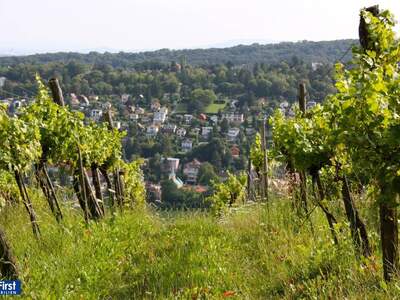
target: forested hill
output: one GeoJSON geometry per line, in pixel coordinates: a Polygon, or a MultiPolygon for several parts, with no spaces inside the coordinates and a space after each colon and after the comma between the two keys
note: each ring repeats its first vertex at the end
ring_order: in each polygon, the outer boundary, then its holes
{"type": "Polygon", "coordinates": [[[184,57],[189,64],[198,65],[217,64],[230,62],[236,65],[259,63],[263,62],[269,64],[292,59],[294,55],[305,62],[312,62],[333,63],[339,59],[347,52],[345,59],[350,57],[349,51],[347,51],[352,44],[357,44],[358,40],[343,40],[312,42],[308,41],[296,42],[284,42],[276,44],[272,44],[262,45],[258,44],[246,45],[240,45],[228,48],[195,49],[179,50],[160,49],[162,50],[134,53],[127,53],[123,52],[117,53],[105,53],[91,52],[87,54],[62,52],[56,53],[40,54],[25,56],[0,57],[0,66],[11,65],[22,63],[35,63],[66,62],[72,60],[76,60],[82,63],[92,64],[98,62],[109,64],[115,67],[132,67],[138,63],[151,62],[156,62],[169,63],[173,61],[179,62],[184,57]]]}

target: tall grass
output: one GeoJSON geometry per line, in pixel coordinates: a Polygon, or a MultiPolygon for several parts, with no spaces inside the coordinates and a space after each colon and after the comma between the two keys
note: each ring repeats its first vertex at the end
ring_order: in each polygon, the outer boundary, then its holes
{"type": "Polygon", "coordinates": [[[398,298],[400,294],[400,285],[395,281],[388,287],[381,278],[381,265],[378,253],[376,227],[369,228],[376,254],[370,260],[356,259],[347,226],[343,223],[337,227],[341,244],[337,247],[331,242],[329,230],[323,217],[317,210],[312,216],[314,235],[309,224],[295,214],[288,199],[276,199],[268,206],[260,204],[248,205],[221,219],[217,219],[205,213],[188,212],[167,214],[148,211],[128,211],[85,226],[80,211],[64,207],[65,219],[61,226],[57,224],[42,200],[35,196],[43,238],[39,242],[33,237],[28,217],[22,207],[7,208],[2,211],[0,223],[5,229],[19,263],[24,297],[34,299],[218,299],[229,297],[240,299],[291,299],[295,298],[332,299],[398,298]]]}

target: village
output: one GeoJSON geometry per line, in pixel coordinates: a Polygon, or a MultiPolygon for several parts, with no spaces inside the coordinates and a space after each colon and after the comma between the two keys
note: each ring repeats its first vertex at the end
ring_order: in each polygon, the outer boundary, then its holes
{"type": "MultiPolygon", "coordinates": [[[[108,110],[112,111],[115,129],[128,132],[123,142],[125,160],[131,160],[135,158],[144,157],[143,167],[148,198],[158,203],[162,198],[161,180],[169,180],[179,189],[187,190],[197,193],[207,193],[212,183],[212,179],[224,180],[227,176],[227,170],[234,173],[244,170],[248,159],[249,147],[259,129],[260,124],[269,117],[271,109],[266,105],[267,99],[263,97],[257,100],[259,111],[244,111],[242,107],[238,107],[238,100],[231,98],[222,98],[212,103],[202,112],[188,112],[182,100],[179,93],[170,94],[166,92],[161,99],[148,99],[142,95],[136,96],[128,94],[107,96],[89,95],[70,93],[65,96],[66,102],[74,111],[78,111],[84,114],[88,122],[102,122],[105,115],[108,110]],[[148,146],[160,140],[170,142],[171,150],[164,153],[166,149],[160,149],[158,154],[147,150],[148,146]],[[139,141],[147,146],[146,151],[132,150],[130,145],[139,141]],[[204,150],[213,141],[218,141],[219,148],[214,147],[211,151],[204,150]],[[205,169],[210,173],[210,167],[202,169],[205,163],[211,164],[214,173],[203,175],[205,169]],[[158,160],[155,164],[155,156],[158,160]]],[[[20,108],[34,100],[28,97],[20,98],[0,98],[0,103],[8,106],[11,114],[17,113],[20,108]]],[[[294,111],[288,101],[282,101],[278,107],[288,116],[294,116],[294,111]]],[[[309,108],[317,104],[313,100],[307,103],[309,108]]],[[[0,83],[4,85],[6,78],[2,76],[0,83]]],[[[168,148],[163,144],[161,148],[168,148]]]]}

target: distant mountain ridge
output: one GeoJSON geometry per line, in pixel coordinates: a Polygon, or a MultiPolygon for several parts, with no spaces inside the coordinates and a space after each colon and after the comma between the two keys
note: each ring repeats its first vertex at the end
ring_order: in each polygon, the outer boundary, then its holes
{"type": "Polygon", "coordinates": [[[109,64],[115,67],[132,67],[136,64],[151,61],[155,62],[168,63],[172,61],[180,62],[184,56],[188,64],[197,65],[207,65],[225,63],[230,62],[236,65],[260,63],[275,63],[281,61],[289,60],[296,57],[306,62],[311,62],[334,63],[340,58],[346,60],[350,57],[351,53],[348,49],[353,45],[357,45],[359,41],[351,39],[345,40],[324,41],[314,42],[310,41],[292,42],[285,42],[266,44],[239,45],[225,48],[191,49],[176,50],[164,49],[134,53],[123,52],[115,53],[104,52],[106,53],[92,52],[86,54],[74,52],[63,52],[39,54],[23,56],[10,56],[0,57],[0,65],[12,65],[22,63],[36,63],[43,64],[53,62],[67,62],[73,59],[86,64],[102,63],[109,64]],[[342,57],[347,52],[347,56],[342,57]]]}

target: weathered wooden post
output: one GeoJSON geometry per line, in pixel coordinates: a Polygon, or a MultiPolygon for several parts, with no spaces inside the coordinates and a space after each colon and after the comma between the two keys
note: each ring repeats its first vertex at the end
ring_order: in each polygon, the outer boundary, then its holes
{"type": "MultiPolygon", "coordinates": [[[[299,172],[300,180],[300,195],[303,208],[306,214],[308,215],[307,194],[307,177],[305,171],[301,171],[299,172]]],[[[298,100],[299,104],[299,107],[303,115],[304,116],[306,112],[306,91],[305,84],[300,82],[299,87],[299,96],[298,100]]]]}
{"type": "Polygon", "coordinates": [[[51,78],[49,81],[50,90],[51,90],[54,102],[61,106],[65,106],[63,94],[59,82],[57,78],[51,78]]]}
{"type": "Polygon", "coordinates": [[[261,129],[261,143],[263,156],[262,169],[263,167],[262,174],[262,178],[261,176],[262,182],[262,194],[263,200],[269,201],[268,200],[268,194],[269,196],[268,189],[268,164],[266,148],[266,122],[265,117],[262,122],[261,129]]]}
{"type": "MultiPolygon", "coordinates": [[[[397,202],[394,198],[399,196],[395,193],[391,192],[389,188],[383,184],[380,185],[381,193],[381,198],[379,202],[380,220],[380,229],[384,277],[386,281],[390,281],[399,269],[400,266],[398,249],[399,245],[398,238],[398,224],[397,207],[391,203],[397,202]]],[[[378,44],[371,41],[370,34],[367,27],[367,24],[362,14],[360,15],[359,32],[359,39],[361,46],[365,52],[368,51],[372,51],[376,52],[377,56],[380,55],[381,50],[378,44]]],[[[379,6],[377,5],[363,9],[373,15],[373,16],[378,17],[380,13],[379,6]]]]}
{"type": "Polygon", "coordinates": [[[4,231],[0,228],[0,278],[3,278],[9,280],[14,280],[18,279],[18,272],[15,258],[12,252],[9,244],[5,236],[5,235],[4,231]]]}

